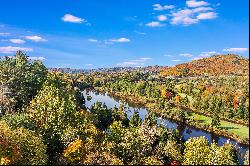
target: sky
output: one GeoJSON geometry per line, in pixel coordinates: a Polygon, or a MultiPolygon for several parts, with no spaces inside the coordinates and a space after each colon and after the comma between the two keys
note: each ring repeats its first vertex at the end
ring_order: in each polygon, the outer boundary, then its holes
{"type": "Polygon", "coordinates": [[[25,52],[31,60],[41,60],[48,67],[65,67],[83,69],[111,67],[133,67],[159,65],[162,66],[170,66],[218,54],[224,54],[233,53],[249,58],[249,0],[151,0],[52,0],[1,0],[0,7],[0,56],[13,56],[17,50],[21,50],[25,52]]]}

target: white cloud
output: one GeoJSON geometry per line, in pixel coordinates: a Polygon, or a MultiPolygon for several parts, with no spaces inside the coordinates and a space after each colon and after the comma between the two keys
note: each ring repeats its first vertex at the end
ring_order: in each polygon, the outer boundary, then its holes
{"type": "Polygon", "coordinates": [[[220,54],[215,51],[211,51],[209,52],[203,52],[198,56],[200,57],[204,57],[202,58],[207,57],[208,57],[212,55],[218,54],[220,54]]]}
{"type": "Polygon", "coordinates": [[[214,19],[217,18],[217,13],[214,11],[215,9],[209,6],[210,4],[204,1],[188,0],[186,3],[187,7],[191,7],[189,8],[187,8],[175,10],[171,11],[171,15],[170,13],[171,18],[171,22],[170,23],[174,25],[186,25],[196,24],[200,22],[202,20],[210,19],[214,19]]]}
{"type": "Polygon", "coordinates": [[[146,33],[145,32],[133,31],[136,33],[142,35],[146,35],[146,33]]]}
{"type": "Polygon", "coordinates": [[[210,4],[204,1],[203,1],[189,0],[187,2],[186,0],[186,5],[189,7],[195,7],[206,6],[210,4]]]}
{"type": "Polygon", "coordinates": [[[65,14],[62,18],[63,21],[65,22],[78,23],[82,23],[87,22],[85,19],[74,16],[70,14],[65,14]]]}
{"type": "Polygon", "coordinates": [[[47,40],[39,36],[25,36],[26,39],[31,40],[35,42],[43,42],[47,41],[47,40]]]}
{"type": "Polygon", "coordinates": [[[20,39],[10,39],[10,42],[17,44],[24,44],[26,42],[24,40],[20,39]]]}
{"type": "Polygon", "coordinates": [[[174,57],[174,56],[169,54],[166,54],[162,56],[169,57],[174,57]]]}
{"type": "Polygon", "coordinates": [[[243,53],[241,52],[246,52],[250,49],[246,48],[227,48],[222,50],[225,52],[238,52],[243,53]]]}
{"type": "Polygon", "coordinates": [[[144,61],[145,60],[152,60],[152,58],[146,57],[145,58],[141,58],[139,59],[144,61]]]}
{"type": "Polygon", "coordinates": [[[88,39],[89,42],[96,42],[94,43],[100,42],[96,39],[88,39]]]}
{"type": "Polygon", "coordinates": [[[213,19],[217,17],[217,13],[213,12],[209,12],[205,13],[200,13],[197,17],[197,19],[202,20],[209,19],[213,19]]]}
{"type": "Polygon", "coordinates": [[[175,59],[170,61],[177,62],[182,61],[179,59],[175,59]]]}
{"type": "Polygon", "coordinates": [[[143,57],[145,58],[141,58],[133,60],[129,60],[116,64],[117,66],[128,67],[128,66],[139,67],[143,66],[148,60],[152,60],[152,58],[148,57],[143,57]]]}
{"type": "Polygon", "coordinates": [[[161,23],[157,21],[152,21],[154,22],[147,23],[146,26],[153,27],[161,27],[165,26],[165,24],[161,24],[161,23]]]}
{"type": "Polygon", "coordinates": [[[0,53],[11,54],[11,53],[15,53],[15,52],[20,50],[21,51],[27,51],[25,52],[33,51],[33,49],[32,48],[18,47],[8,46],[6,47],[0,47],[0,53]]]}
{"type": "Polygon", "coordinates": [[[181,54],[180,55],[180,56],[187,57],[192,57],[193,55],[189,53],[183,53],[181,54]]]}
{"type": "Polygon", "coordinates": [[[116,39],[110,39],[109,41],[113,42],[122,43],[130,42],[130,39],[126,38],[120,38],[116,39]]]}
{"type": "MultiPolygon", "coordinates": [[[[184,25],[186,26],[199,23],[202,20],[210,19],[214,19],[217,18],[217,13],[216,13],[214,8],[208,2],[200,0],[187,0],[186,3],[186,7],[177,9],[173,9],[176,7],[172,5],[167,5],[163,6],[159,4],[154,4],[154,10],[156,10],[160,11],[170,9],[170,13],[166,15],[161,15],[157,16],[157,21],[153,21],[149,23],[146,24],[146,26],[153,27],[162,27],[166,25],[159,22],[163,21],[170,20],[170,24],[175,25],[184,25]]],[[[215,6],[217,5],[212,5],[215,6]]]]}
{"type": "Polygon", "coordinates": [[[197,56],[191,59],[192,60],[196,60],[209,57],[213,55],[219,54],[221,54],[215,51],[209,51],[207,52],[203,52],[201,53],[197,56]]]}
{"type": "Polygon", "coordinates": [[[102,42],[106,45],[113,45],[114,43],[108,40],[104,40],[104,42],[102,42]]]}
{"type": "Polygon", "coordinates": [[[175,8],[175,6],[173,5],[165,5],[163,6],[159,4],[154,4],[153,7],[154,7],[153,10],[160,11],[171,9],[175,8]]]}
{"type": "Polygon", "coordinates": [[[94,66],[92,65],[94,64],[85,64],[85,66],[90,67],[94,66]]]}
{"type": "Polygon", "coordinates": [[[217,18],[217,13],[215,12],[206,12],[209,11],[214,10],[213,8],[209,7],[197,7],[199,8],[189,9],[183,9],[172,13],[172,18],[170,23],[174,25],[178,25],[180,24],[185,25],[189,25],[198,23],[200,20],[211,19],[217,18]]]}
{"type": "Polygon", "coordinates": [[[1,31],[0,36],[6,36],[10,35],[10,33],[6,32],[2,32],[1,31]]]}
{"type": "Polygon", "coordinates": [[[156,18],[160,21],[166,21],[167,19],[168,18],[164,15],[160,15],[156,18]]]}
{"type": "Polygon", "coordinates": [[[133,62],[129,61],[124,61],[126,62],[118,63],[117,66],[124,66],[137,65],[144,65],[144,63],[133,62]]]}
{"type": "Polygon", "coordinates": [[[192,9],[193,13],[197,13],[209,11],[214,10],[213,8],[209,7],[199,7],[192,9]]]}
{"type": "Polygon", "coordinates": [[[45,58],[40,56],[38,57],[29,57],[30,60],[38,60],[43,61],[47,59],[45,58]]]}
{"type": "Polygon", "coordinates": [[[192,60],[198,60],[203,58],[201,57],[196,57],[194,58],[190,59],[192,60]]]}
{"type": "Polygon", "coordinates": [[[188,25],[198,23],[199,20],[195,18],[192,18],[193,11],[190,9],[185,9],[172,13],[173,18],[172,16],[171,24],[177,25],[179,24],[188,25]]]}

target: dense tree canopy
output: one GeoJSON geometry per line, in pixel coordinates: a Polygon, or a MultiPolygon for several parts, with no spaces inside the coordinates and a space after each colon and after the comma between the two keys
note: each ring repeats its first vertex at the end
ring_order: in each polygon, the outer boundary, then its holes
{"type": "MultiPolygon", "coordinates": [[[[1,110],[0,121],[0,164],[18,164],[23,165],[44,164],[117,165],[127,165],[138,164],[147,165],[180,164],[203,165],[231,165],[238,164],[238,160],[235,147],[230,144],[218,146],[214,143],[210,144],[204,137],[195,137],[184,140],[177,129],[169,129],[156,121],[159,116],[173,119],[185,125],[185,123],[195,124],[197,122],[190,117],[190,110],[195,109],[201,114],[211,116],[213,121],[207,126],[215,131],[220,130],[220,119],[240,120],[243,124],[249,116],[248,88],[240,77],[205,78],[185,79],[173,79],[138,71],[132,72],[103,73],[77,74],[69,74],[54,72],[48,73],[41,61],[30,61],[26,55],[20,51],[12,58],[6,57],[0,61],[1,110]],[[81,92],[87,88],[91,88],[111,94],[120,96],[123,100],[127,99],[143,105],[149,109],[145,119],[141,119],[138,111],[134,112],[129,119],[123,102],[119,107],[109,108],[101,101],[92,103],[91,107],[87,109],[85,105],[85,100],[81,92]]],[[[249,164],[248,151],[245,156],[244,164],[249,164]]],[[[178,71],[187,75],[191,70],[178,71]]],[[[93,99],[88,96],[89,101],[93,99]]]]}
{"type": "Polygon", "coordinates": [[[0,109],[3,113],[7,111],[10,112],[17,111],[27,104],[28,104],[32,97],[34,97],[40,89],[42,85],[46,78],[47,70],[45,66],[39,61],[30,61],[28,56],[19,50],[14,57],[6,57],[0,60],[0,87],[1,105],[0,109]]]}

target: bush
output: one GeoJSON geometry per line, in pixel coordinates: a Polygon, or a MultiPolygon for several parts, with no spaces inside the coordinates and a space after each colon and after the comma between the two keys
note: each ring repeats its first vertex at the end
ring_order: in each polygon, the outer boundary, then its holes
{"type": "Polygon", "coordinates": [[[236,152],[234,148],[231,144],[226,144],[220,147],[213,143],[210,147],[208,143],[208,141],[204,138],[206,137],[196,137],[198,138],[193,137],[195,138],[190,138],[185,144],[184,156],[183,160],[183,164],[190,165],[234,165],[238,164],[237,158],[236,156],[236,152]]]}
{"type": "Polygon", "coordinates": [[[84,141],[80,140],[82,139],[77,139],[71,143],[69,145],[64,151],[64,156],[67,160],[69,165],[70,164],[75,164],[94,165],[121,165],[123,164],[121,160],[120,160],[114,155],[107,151],[105,143],[100,144],[91,137],[84,141]]]}
{"type": "Polygon", "coordinates": [[[32,132],[28,130],[23,128],[19,128],[15,130],[12,130],[6,123],[2,122],[0,122],[0,153],[1,165],[4,164],[12,164],[33,165],[37,165],[46,164],[47,162],[46,147],[40,137],[36,135],[32,132]]]}
{"type": "Polygon", "coordinates": [[[247,151],[246,152],[244,159],[244,165],[249,165],[249,150],[247,151]]]}
{"type": "Polygon", "coordinates": [[[154,156],[150,156],[148,157],[142,160],[144,160],[143,166],[144,165],[163,165],[163,164],[159,159],[154,156]]]}
{"type": "Polygon", "coordinates": [[[209,165],[211,160],[210,152],[210,148],[208,142],[205,138],[206,137],[193,137],[195,138],[191,138],[186,142],[185,143],[185,148],[184,153],[183,164],[188,165],[209,165]]]}
{"type": "Polygon", "coordinates": [[[16,129],[22,127],[27,129],[34,130],[35,126],[33,122],[29,120],[29,115],[26,113],[16,113],[14,114],[5,114],[1,119],[1,121],[3,121],[7,123],[9,127],[10,126],[12,127],[10,128],[16,129]]]}
{"type": "Polygon", "coordinates": [[[143,158],[148,156],[151,155],[153,149],[152,148],[151,140],[150,139],[153,134],[148,135],[148,137],[143,136],[144,132],[142,127],[141,129],[141,126],[133,127],[126,128],[123,126],[121,121],[115,121],[110,127],[110,133],[108,136],[108,141],[111,143],[110,146],[111,151],[117,156],[125,163],[123,164],[143,164],[142,161],[143,158]]]}
{"type": "MultiPolygon", "coordinates": [[[[88,120],[83,118],[82,117],[82,122],[78,123],[78,125],[77,126],[69,127],[63,131],[63,134],[61,136],[61,141],[64,145],[66,147],[72,142],[77,139],[80,139],[85,140],[89,137],[96,137],[96,136],[101,133],[97,131],[99,130],[88,120]]],[[[100,138],[97,139],[101,140],[100,138]]],[[[81,116],[80,114],[79,116],[81,116]]]]}
{"type": "Polygon", "coordinates": [[[213,143],[211,146],[211,152],[213,155],[212,159],[211,160],[211,164],[214,165],[238,165],[237,159],[236,152],[235,148],[230,144],[224,144],[223,146],[219,147],[213,143]]]}

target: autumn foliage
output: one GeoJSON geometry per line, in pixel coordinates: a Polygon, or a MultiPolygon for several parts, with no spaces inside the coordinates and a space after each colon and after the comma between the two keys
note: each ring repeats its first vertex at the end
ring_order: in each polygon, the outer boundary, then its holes
{"type": "Polygon", "coordinates": [[[173,67],[167,67],[161,71],[161,75],[164,76],[202,76],[207,75],[211,76],[226,75],[230,75],[234,74],[241,75],[248,75],[249,71],[248,64],[249,64],[249,60],[240,56],[232,54],[227,54],[229,55],[215,55],[211,57],[192,61],[192,62],[180,64],[173,67]]]}

